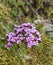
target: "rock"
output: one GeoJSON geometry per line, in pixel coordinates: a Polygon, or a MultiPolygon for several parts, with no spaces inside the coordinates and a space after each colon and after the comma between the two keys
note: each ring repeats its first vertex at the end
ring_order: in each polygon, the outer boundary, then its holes
{"type": "Polygon", "coordinates": [[[51,39],[53,39],[53,25],[47,23],[46,25],[46,22],[44,26],[43,27],[43,31],[44,29],[46,33],[47,32],[50,36],[51,39]]]}
{"type": "Polygon", "coordinates": [[[34,24],[38,24],[43,22],[39,19],[35,20],[34,19],[34,24]]]}
{"type": "Polygon", "coordinates": [[[26,60],[30,60],[30,56],[29,55],[25,55],[24,57],[26,60]]]}

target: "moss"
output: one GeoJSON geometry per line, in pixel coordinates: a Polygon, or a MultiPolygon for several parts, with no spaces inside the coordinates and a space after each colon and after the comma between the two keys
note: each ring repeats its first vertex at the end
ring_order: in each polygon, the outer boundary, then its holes
{"type": "Polygon", "coordinates": [[[0,3],[0,21],[7,20],[5,19],[10,20],[9,15],[10,8],[6,7],[3,3],[0,3]]]}
{"type": "Polygon", "coordinates": [[[4,50],[3,51],[0,47],[0,65],[8,65],[8,64],[12,65],[10,64],[15,65],[15,64],[18,65],[18,62],[15,61],[15,57],[11,56],[4,50]]]}

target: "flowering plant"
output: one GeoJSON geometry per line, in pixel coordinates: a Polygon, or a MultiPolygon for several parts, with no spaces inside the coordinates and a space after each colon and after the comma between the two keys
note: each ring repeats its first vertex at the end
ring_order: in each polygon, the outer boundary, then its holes
{"type": "Polygon", "coordinates": [[[38,44],[41,40],[41,36],[39,32],[37,31],[39,30],[36,30],[33,24],[29,23],[21,23],[23,24],[18,25],[20,26],[14,25],[14,28],[15,32],[11,32],[7,34],[6,33],[8,43],[5,45],[5,48],[8,48],[14,45],[15,41],[18,45],[19,44],[23,41],[26,41],[28,47],[30,47],[30,48],[34,45],[38,45],[38,44]]]}

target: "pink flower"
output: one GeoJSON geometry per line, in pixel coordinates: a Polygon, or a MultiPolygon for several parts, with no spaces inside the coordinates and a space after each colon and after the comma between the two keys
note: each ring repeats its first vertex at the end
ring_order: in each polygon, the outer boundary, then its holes
{"type": "Polygon", "coordinates": [[[16,25],[14,25],[15,34],[14,32],[10,32],[9,34],[6,34],[8,43],[7,44],[6,46],[5,44],[5,48],[7,48],[13,46],[14,43],[20,44],[23,40],[27,42],[27,46],[31,48],[33,45],[38,45],[41,40],[41,36],[39,32],[37,31],[39,30],[36,30],[34,25],[30,23],[22,23],[22,24],[18,26],[16,25]],[[36,36],[34,36],[35,33],[36,36]]]}

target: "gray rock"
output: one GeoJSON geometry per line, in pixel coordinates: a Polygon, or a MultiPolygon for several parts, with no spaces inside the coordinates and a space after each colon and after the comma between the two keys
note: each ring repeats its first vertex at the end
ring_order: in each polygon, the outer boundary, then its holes
{"type": "Polygon", "coordinates": [[[26,60],[30,60],[30,56],[29,55],[25,55],[24,57],[26,60]]]}
{"type": "Polygon", "coordinates": [[[46,33],[47,32],[50,36],[51,39],[53,39],[53,25],[47,23],[47,25],[46,23],[43,27],[43,31],[44,29],[46,33]]]}
{"type": "Polygon", "coordinates": [[[35,20],[34,19],[34,24],[38,24],[43,22],[39,19],[35,20]]]}

